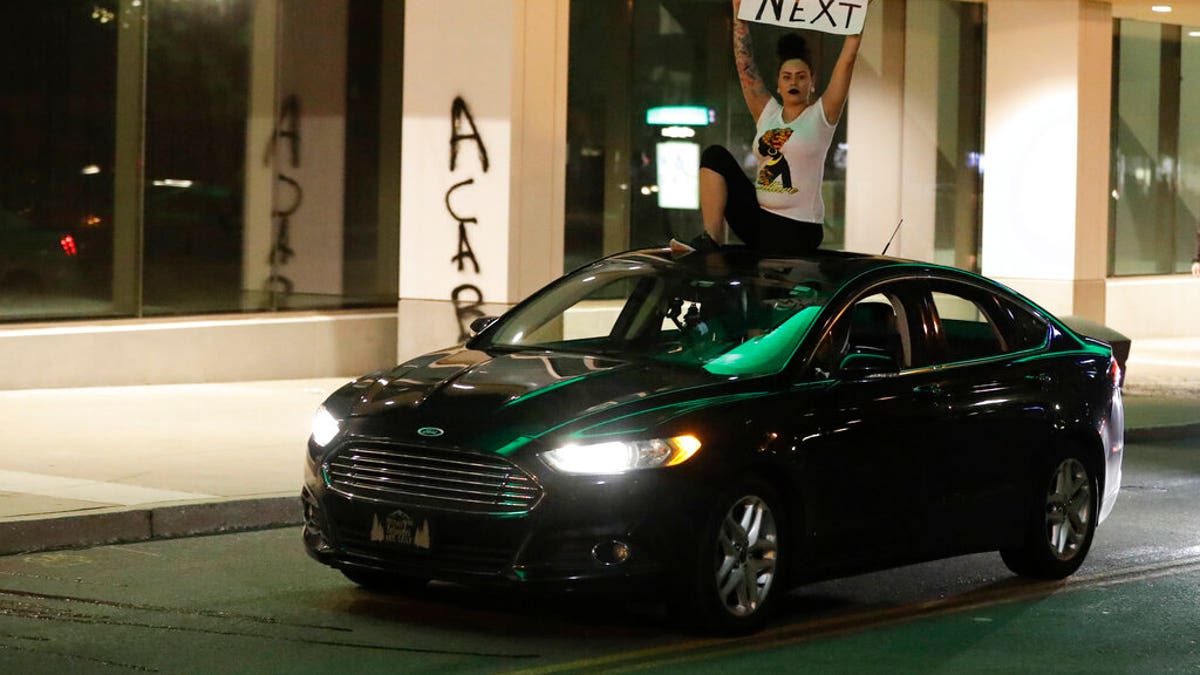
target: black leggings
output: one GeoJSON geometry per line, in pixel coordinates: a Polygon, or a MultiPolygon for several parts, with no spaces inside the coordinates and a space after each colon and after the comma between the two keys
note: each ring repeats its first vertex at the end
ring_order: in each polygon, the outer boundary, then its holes
{"type": "Polygon", "coordinates": [[[724,216],[733,232],[750,247],[766,253],[804,253],[817,249],[823,238],[823,228],[822,224],[796,220],[770,212],[759,206],[754,186],[744,173],[736,160],[726,148],[714,145],[706,148],[702,154],[699,167],[713,170],[724,178],[727,188],[727,199],[724,216]]]}

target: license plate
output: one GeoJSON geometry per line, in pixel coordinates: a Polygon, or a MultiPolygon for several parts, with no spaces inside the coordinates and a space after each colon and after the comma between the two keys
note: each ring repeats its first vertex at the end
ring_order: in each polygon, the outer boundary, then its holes
{"type": "Polygon", "coordinates": [[[432,541],[430,520],[422,514],[401,510],[395,510],[390,512],[372,514],[369,533],[369,540],[375,543],[425,550],[430,550],[432,541]]]}

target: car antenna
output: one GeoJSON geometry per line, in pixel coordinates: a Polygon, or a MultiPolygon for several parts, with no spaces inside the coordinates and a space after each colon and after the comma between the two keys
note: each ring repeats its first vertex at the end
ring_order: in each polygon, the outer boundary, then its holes
{"type": "Polygon", "coordinates": [[[894,239],[900,228],[903,223],[903,217],[899,221],[892,234],[880,255],[886,255],[887,251],[894,239]]]}

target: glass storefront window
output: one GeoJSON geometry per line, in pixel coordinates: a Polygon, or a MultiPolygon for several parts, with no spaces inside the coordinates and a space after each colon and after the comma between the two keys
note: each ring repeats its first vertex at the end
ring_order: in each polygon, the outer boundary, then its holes
{"type": "Polygon", "coordinates": [[[399,87],[403,0],[153,0],[23,1],[6,6],[0,91],[0,321],[148,316],[394,305],[397,294],[399,206],[399,87]]]}
{"type": "Polygon", "coordinates": [[[0,176],[0,320],[9,317],[38,320],[79,316],[102,316],[112,313],[112,233],[116,107],[118,39],[115,4],[79,0],[47,3],[33,0],[6,3],[5,19],[0,30],[0,176]]]}
{"type": "Polygon", "coordinates": [[[142,226],[142,308],[144,314],[187,313],[240,309],[243,238],[243,167],[247,160],[245,130],[248,111],[252,9],[248,0],[224,0],[200,3],[152,0],[148,6],[144,148],[145,161],[142,226]]]}
{"type": "Polygon", "coordinates": [[[1110,275],[1121,276],[1181,273],[1189,270],[1194,250],[1193,238],[1200,213],[1200,130],[1181,122],[1200,116],[1200,91],[1182,84],[1200,78],[1200,38],[1195,37],[1198,28],[1121,19],[1115,22],[1114,63],[1112,191],[1110,205],[1110,275]]]}

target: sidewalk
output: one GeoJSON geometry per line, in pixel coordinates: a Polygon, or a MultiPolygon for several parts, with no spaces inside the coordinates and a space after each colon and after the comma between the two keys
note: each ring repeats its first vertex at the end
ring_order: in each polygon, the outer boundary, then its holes
{"type": "Polygon", "coordinates": [[[352,377],[341,378],[239,383],[0,391],[0,554],[300,523],[299,489],[302,483],[303,460],[313,412],[326,396],[352,377]]]}
{"type": "Polygon", "coordinates": [[[1200,338],[1172,338],[1136,341],[1132,344],[1126,370],[1124,390],[1126,407],[1126,442],[1138,442],[1173,439],[1193,436],[1200,437],[1200,338]]]}
{"type": "MultiPolygon", "coordinates": [[[[339,378],[214,384],[0,391],[0,554],[297,524],[301,518],[299,497],[306,441],[313,411],[328,394],[353,376],[339,378]]],[[[1126,439],[1132,443],[1200,435],[1200,340],[1142,340],[1133,344],[1126,374],[1126,439]]]]}

